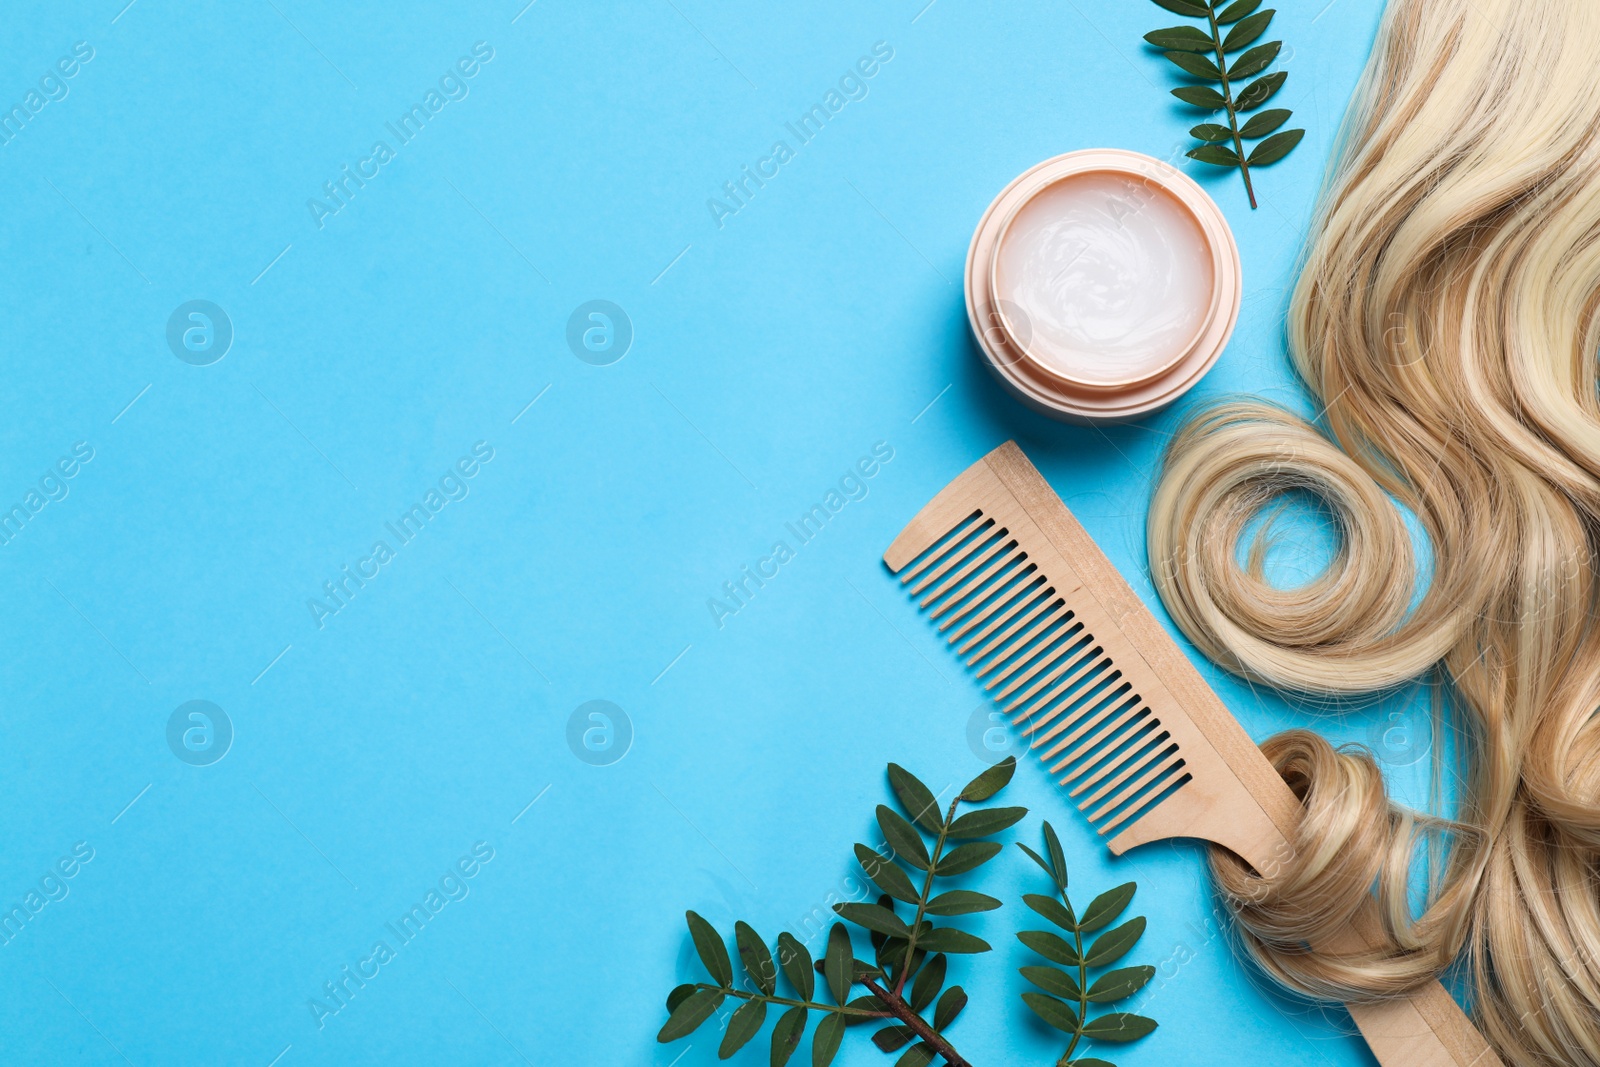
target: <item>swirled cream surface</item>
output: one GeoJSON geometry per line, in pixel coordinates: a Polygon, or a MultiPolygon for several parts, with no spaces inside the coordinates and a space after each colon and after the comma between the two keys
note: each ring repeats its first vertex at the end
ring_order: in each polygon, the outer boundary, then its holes
{"type": "Polygon", "coordinates": [[[1051,372],[1076,382],[1104,386],[1148,379],[1181,358],[1195,342],[1207,318],[1215,281],[1210,248],[1195,217],[1165,190],[1153,184],[1108,172],[1089,172],[1064,178],[1039,191],[1018,210],[1002,239],[995,260],[994,293],[1029,356],[1051,372]]]}

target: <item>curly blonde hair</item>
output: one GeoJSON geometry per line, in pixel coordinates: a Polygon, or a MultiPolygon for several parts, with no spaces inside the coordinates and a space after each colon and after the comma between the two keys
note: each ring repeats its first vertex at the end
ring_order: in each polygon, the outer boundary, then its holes
{"type": "Polygon", "coordinates": [[[1296,730],[1262,746],[1304,801],[1322,846],[1265,878],[1221,851],[1211,865],[1250,952],[1268,973],[1308,996],[1353,1002],[1420,985],[1466,953],[1481,1028],[1509,1065],[1600,1065],[1600,622],[1596,617],[1600,537],[1600,58],[1600,3],[1595,0],[1392,0],[1329,172],[1288,318],[1291,358],[1322,412],[1319,426],[1259,401],[1230,402],[1189,420],[1172,443],[1148,518],[1152,577],[1175,622],[1206,654],[1231,671],[1287,690],[1336,696],[1383,690],[1441,669],[1465,724],[1467,776],[1453,823],[1451,852],[1422,916],[1414,918],[1405,896],[1417,835],[1436,828],[1390,802],[1372,758],[1296,730]],[[1300,589],[1275,589],[1263,576],[1258,555],[1238,557],[1251,520],[1288,491],[1312,492],[1337,517],[1340,545],[1327,571],[1300,589]],[[1313,951],[1331,917],[1348,913],[1375,888],[1391,943],[1356,957],[1313,951]],[[1424,582],[1401,508],[1415,515],[1431,544],[1424,582]]]}

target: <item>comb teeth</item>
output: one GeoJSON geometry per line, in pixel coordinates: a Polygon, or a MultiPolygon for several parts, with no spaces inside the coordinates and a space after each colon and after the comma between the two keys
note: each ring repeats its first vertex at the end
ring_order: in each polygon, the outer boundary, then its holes
{"type": "Polygon", "coordinates": [[[1261,870],[1276,861],[1302,815],[1298,801],[1246,733],[1019,448],[1009,442],[995,449],[942,489],[896,537],[883,558],[1056,781],[1116,855],[1156,839],[1195,837],[1227,847],[1261,870]]]}
{"type": "Polygon", "coordinates": [[[1101,641],[1069,603],[1081,588],[1063,595],[1005,523],[979,506],[966,513],[904,568],[900,579],[990,694],[997,707],[1023,732],[1035,754],[1097,832],[1104,836],[1121,831],[1164,802],[1193,779],[1178,745],[1157,715],[1105,651],[1101,641]]]}
{"type": "MultiPolygon", "coordinates": [[[[1259,872],[1269,873],[1290,854],[1305,812],[1300,801],[1181,650],[1014,442],[1006,442],[969,467],[923,507],[886,550],[883,561],[906,585],[1004,715],[1016,726],[1061,789],[1116,855],[1163,838],[1197,838],[1230,850],[1259,872]]],[[[1444,988],[1435,984],[1382,1003],[1351,1005],[1351,1013],[1385,1067],[1501,1064],[1444,988]]],[[[1386,938],[1375,901],[1324,948],[1337,952],[1380,948],[1386,938]]]]}

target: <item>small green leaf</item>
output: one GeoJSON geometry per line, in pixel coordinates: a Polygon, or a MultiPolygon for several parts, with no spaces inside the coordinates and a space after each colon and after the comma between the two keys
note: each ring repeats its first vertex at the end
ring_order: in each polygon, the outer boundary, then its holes
{"type": "MultiPolygon", "coordinates": [[[[851,1000],[847,1006],[857,1011],[888,1014],[888,1009],[880,999],[872,994],[851,1000]]],[[[845,1026],[851,1027],[877,1021],[869,1016],[857,1014],[842,1016],[845,1020],[845,1026]]]]}
{"type": "Polygon", "coordinates": [[[981,773],[965,786],[959,795],[959,799],[973,803],[986,801],[996,794],[1009,783],[1015,772],[1017,761],[1014,756],[1010,756],[981,773]]]}
{"type": "Polygon", "coordinates": [[[919,943],[913,954],[909,966],[904,965],[905,951],[907,947],[904,943],[897,942],[898,948],[895,954],[897,962],[901,964],[898,970],[886,972],[897,976],[902,972],[909,978],[919,972],[923,965],[934,952],[930,952],[921,942],[920,938],[933,929],[931,924],[925,921],[922,925],[922,931],[919,935],[919,943]]]}
{"type": "Polygon", "coordinates": [[[1076,949],[1072,944],[1054,934],[1042,931],[1022,931],[1017,933],[1018,939],[1028,947],[1053,962],[1076,968],[1081,962],[1076,949]]]}
{"type": "Polygon", "coordinates": [[[807,1018],[807,1009],[800,1007],[794,1007],[781,1016],[773,1031],[770,1061],[770,1067],[784,1067],[797,1047],[803,1034],[807,1018]]]}
{"type": "Polygon", "coordinates": [[[949,877],[969,872],[991,859],[1003,849],[999,843],[979,841],[961,845],[942,857],[935,868],[934,873],[940,877],[949,877]]]}
{"type": "Polygon", "coordinates": [[[1060,892],[1064,893],[1068,885],[1068,871],[1062,846],[1056,832],[1047,820],[1043,825],[1043,835],[1045,842],[1046,852],[1050,859],[1052,867],[1052,874],[1060,892]]]}
{"type": "Polygon", "coordinates": [[[1091,1020],[1083,1028],[1084,1035],[1100,1041],[1124,1043],[1136,1040],[1147,1035],[1157,1028],[1157,1023],[1149,1018],[1129,1013],[1109,1013],[1091,1020]]]}
{"type": "Polygon", "coordinates": [[[905,818],[885,805],[879,805],[876,810],[878,823],[887,843],[894,851],[896,855],[920,870],[927,870],[931,861],[921,836],[905,818]]]}
{"type": "Polygon", "coordinates": [[[891,937],[910,938],[910,928],[889,909],[876,904],[852,903],[834,904],[834,911],[848,921],[853,922],[869,930],[884,934],[891,937]]]}
{"type": "Polygon", "coordinates": [[[1203,123],[1191,128],[1190,134],[1198,139],[1210,143],[1221,143],[1231,140],[1233,135],[1229,127],[1213,123],[1203,123]]]}
{"type": "Polygon", "coordinates": [[[947,832],[949,837],[958,839],[987,837],[1009,828],[1027,815],[1027,809],[1020,807],[1002,807],[975,810],[959,817],[950,824],[947,832]]]}
{"type": "Polygon", "coordinates": [[[916,904],[920,898],[908,875],[895,863],[863,844],[858,843],[854,849],[859,862],[870,880],[887,895],[907,903],[916,904]]]}
{"type": "Polygon", "coordinates": [[[1063,929],[1072,932],[1077,929],[1076,920],[1070,907],[1055,899],[1038,894],[1027,894],[1022,898],[1027,906],[1040,915],[1063,929]]]}
{"type": "Polygon", "coordinates": [[[872,1035],[872,1042],[884,1053],[892,1053],[902,1048],[913,1040],[917,1034],[908,1026],[902,1025],[891,1025],[877,1031],[872,1035]]]}
{"type": "Polygon", "coordinates": [[[847,927],[842,923],[835,923],[830,930],[824,964],[825,979],[835,1003],[842,1005],[846,1003],[852,982],[853,966],[852,946],[847,927]]]}
{"type": "Polygon", "coordinates": [[[695,991],[695,985],[691,983],[685,983],[676,987],[669,993],[666,1003],[669,1015],[689,996],[695,991]]]}
{"type": "Polygon", "coordinates": [[[1227,25],[1238,21],[1248,15],[1261,5],[1262,0],[1237,0],[1217,15],[1217,21],[1219,25],[1227,25]]]}
{"type": "Polygon", "coordinates": [[[1303,138],[1305,132],[1302,128],[1275,134],[1258,144],[1250,155],[1248,162],[1252,166],[1265,166],[1278,161],[1288,154],[1303,138]]]}
{"type": "Polygon", "coordinates": [[[947,970],[947,957],[941,953],[933,956],[930,962],[918,972],[912,986],[910,1003],[913,1011],[922,1013],[943,987],[947,970]]]}
{"type": "Polygon", "coordinates": [[[1187,156],[1198,161],[1214,165],[1236,167],[1239,163],[1239,157],[1232,149],[1214,145],[1204,145],[1186,152],[1187,156]]]}
{"type": "Polygon", "coordinates": [[[1262,137],[1276,129],[1291,117],[1292,111],[1285,109],[1271,109],[1259,113],[1247,121],[1240,131],[1241,138],[1256,139],[1262,137]]]}
{"type": "Polygon", "coordinates": [[[746,923],[739,921],[735,925],[736,941],[739,955],[744,968],[761,992],[769,996],[775,993],[777,968],[769,951],[759,935],[746,923]]]}
{"type": "Polygon", "coordinates": [[[1116,1067],[1116,1065],[1108,1061],[1102,1059],[1091,1057],[1085,1057],[1071,1061],[1070,1067],[1116,1067]]]}
{"type": "Polygon", "coordinates": [[[1109,1003],[1125,998],[1144,986],[1155,973],[1155,967],[1146,965],[1119,969],[1107,972],[1092,984],[1086,995],[1088,1000],[1098,1003],[1109,1003]]]}
{"type": "Polygon", "coordinates": [[[1171,62],[1189,74],[1213,81],[1221,81],[1222,74],[1214,61],[1203,56],[1179,51],[1168,51],[1163,54],[1171,62]]]}
{"type": "Polygon", "coordinates": [[[753,1038],[764,1023],[768,1004],[761,1000],[748,1000],[732,1015],[718,1051],[718,1059],[728,1059],[753,1038]]]}
{"type": "Polygon", "coordinates": [[[726,988],[731,986],[733,975],[731,960],[721,937],[709,923],[693,911],[687,911],[686,917],[692,939],[702,962],[717,985],[726,988]]]}
{"type": "Polygon", "coordinates": [[[876,957],[880,969],[886,974],[896,974],[904,960],[908,942],[902,939],[891,939],[875,933],[871,936],[876,941],[881,938],[882,944],[877,946],[876,957]]]}
{"type": "Polygon", "coordinates": [[[815,973],[812,957],[806,947],[791,934],[784,932],[778,937],[778,956],[781,968],[801,1000],[811,1000],[814,993],[815,973]]]}
{"type": "Polygon", "coordinates": [[[813,1033],[812,1050],[812,1067],[828,1067],[834,1058],[840,1046],[845,1026],[842,1015],[830,1014],[820,1022],[813,1033]]]}
{"type": "Polygon", "coordinates": [[[935,1050],[925,1042],[920,1042],[906,1051],[896,1063],[894,1067],[928,1067],[936,1056],[935,1050]]]}
{"type": "Polygon", "coordinates": [[[968,1001],[968,997],[960,986],[953,986],[946,990],[939,1000],[934,1012],[934,1027],[936,1031],[944,1031],[960,1013],[968,1001]]]}
{"type": "Polygon", "coordinates": [[[671,1014],[667,1022],[658,1033],[658,1043],[668,1043],[691,1033],[715,1012],[725,998],[725,994],[717,989],[702,989],[685,998],[671,1014]]]}
{"type": "Polygon", "coordinates": [[[1171,94],[1186,103],[1211,111],[1225,110],[1227,105],[1225,98],[1216,90],[1206,86],[1181,86],[1171,90],[1171,94]]]}
{"type": "MultiPolygon", "coordinates": [[[[889,940],[887,935],[872,930],[869,934],[869,939],[880,961],[884,950],[889,940]]],[[[894,912],[894,899],[885,894],[880,895],[876,903],[890,911],[894,912]]]]}
{"type": "Polygon", "coordinates": [[[1016,842],[1017,846],[1023,851],[1048,874],[1054,879],[1054,872],[1047,861],[1036,852],[1024,843],[1020,842],[1016,842]]]}
{"type": "Polygon", "coordinates": [[[1268,9],[1249,16],[1241,21],[1229,32],[1224,40],[1224,51],[1228,53],[1235,52],[1253,43],[1264,33],[1275,14],[1275,9],[1268,9]]]}
{"type": "Polygon", "coordinates": [[[1045,966],[1031,966],[1018,969],[1024,978],[1038,986],[1046,992],[1066,1000],[1078,1000],[1082,998],[1082,992],[1078,982],[1071,974],[1055,967],[1045,966]]]}
{"type": "Polygon", "coordinates": [[[1081,1024],[1076,1010],[1058,999],[1039,993],[1029,991],[1021,994],[1023,1000],[1038,1016],[1051,1026],[1068,1034],[1076,1034],[1081,1024]]]}
{"type": "Polygon", "coordinates": [[[1235,105],[1237,112],[1247,112],[1263,104],[1281,88],[1288,76],[1288,71],[1278,71],[1261,77],[1237,94],[1235,105]]]}
{"type": "Polygon", "coordinates": [[[1137,883],[1130,882],[1116,887],[1097,896],[1089,905],[1082,919],[1080,927],[1082,932],[1087,933],[1100,929],[1116,919],[1125,909],[1136,893],[1137,883]]]}
{"type": "Polygon", "coordinates": [[[1273,42],[1252,48],[1245,52],[1228,69],[1228,79],[1235,81],[1250,77],[1266,68],[1276,57],[1280,51],[1282,42],[1273,42]]]}
{"type": "MultiPolygon", "coordinates": [[[[906,939],[898,938],[885,938],[885,943],[878,951],[876,955],[879,966],[885,975],[897,975],[903,970],[909,945],[906,939]]],[[[912,962],[915,966],[920,966],[926,956],[919,945],[916,955],[912,962]]],[[[930,924],[925,921],[922,925],[924,929],[930,928],[930,924]]],[[[882,936],[874,933],[874,937],[882,936]]]]}
{"type": "Polygon", "coordinates": [[[939,895],[929,900],[925,906],[925,914],[939,916],[949,916],[996,910],[1001,906],[1001,901],[993,897],[967,890],[952,890],[939,895]]]}
{"type": "Polygon", "coordinates": [[[1207,16],[1208,10],[1204,4],[1193,0],[1153,0],[1156,4],[1168,10],[1178,14],[1193,17],[1203,18],[1207,16]]]}
{"type": "Polygon", "coordinates": [[[882,978],[884,973],[880,968],[870,965],[857,958],[853,963],[853,981],[859,983],[865,978],[882,978]]]}
{"type": "Polygon", "coordinates": [[[931,833],[937,834],[942,825],[939,806],[934,795],[928,787],[908,771],[891,762],[888,766],[888,776],[894,792],[908,815],[931,833]]]}
{"type": "Polygon", "coordinates": [[[1137,917],[1102,934],[1094,943],[1085,954],[1085,963],[1091,967],[1099,967],[1110,963],[1124,955],[1139,939],[1145,930],[1146,920],[1142,917],[1137,917]]]}
{"type": "Polygon", "coordinates": [[[1192,26],[1181,25],[1174,27],[1156,30],[1144,35],[1144,40],[1158,48],[1197,53],[1208,53],[1214,51],[1215,43],[1209,35],[1192,26]]]}
{"type": "Polygon", "coordinates": [[[969,954],[990,951],[991,947],[987,942],[971,934],[950,927],[941,927],[919,936],[919,946],[925,948],[930,952],[969,954]]]}

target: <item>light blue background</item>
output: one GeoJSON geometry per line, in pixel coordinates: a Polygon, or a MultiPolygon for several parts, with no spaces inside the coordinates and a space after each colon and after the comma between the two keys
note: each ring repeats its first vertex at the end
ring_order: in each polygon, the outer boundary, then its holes
{"type": "MultiPolygon", "coordinates": [[[[96,456],[0,554],[0,900],[9,909],[79,840],[96,855],[0,954],[0,1060],[21,1064],[712,1063],[716,1034],[658,1047],[666,991],[698,975],[681,919],[693,907],[725,930],[744,917],[772,940],[846,885],[893,759],[943,788],[982,769],[965,736],[980,694],[878,562],[897,530],[948,480],[1001,440],[1018,440],[1149,603],[1141,522],[1161,447],[1182,409],[1107,431],[1059,426],[1025,412],[984,375],[966,333],[959,274],[973,224],[1014,174],[1060,151],[1110,145],[1175,158],[1195,117],[1165,95],[1175,80],[1139,36],[1176,18],[1141,0],[760,2],[543,0],[453,4],[71,0],[12,5],[0,53],[0,104],[15,104],[78,40],[95,56],[0,154],[1,504],[16,502],[78,440],[96,456]],[[479,840],[496,850],[469,888],[319,1031],[307,1004],[479,840]],[[480,440],[496,450],[470,487],[320,630],[306,604],[480,440]],[[880,440],[895,456],[820,536],[719,629],[706,604],[880,440]],[[720,229],[706,205],[880,40],[895,53],[854,101],[720,229]],[[495,58],[320,230],[305,203],[373,144],[476,41],[495,58]],[[608,368],[581,363],[563,340],[571,310],[596,297],[624,306],[636,331],[631,352],[608,368]],[[207,368],[179,362],[164,341],[168,314],[190,298],[222,305],[236,329],[227,358],[207,368]],[[220,704],[237,730],[229,755],[209,768],[184,765],[165,744],[168,715],[192,698],[220,704]],[[633,721],[633,750],[608,768],[580,763],[564,739],[569,714],[591,698],[615,701],[633,721]]],[[[1370,1063],[1347,1020],[1263,992],[1218,937],[1198,850],[1161,844],[1114,862],[1029,763],[1008,795],[1062,831],[1081,899],[1131,877],[1151,926],[1135,961],[1195,955],[1143,1005],[1163,1025],[1120,1064],[1370,1063]]],[[[1307,408],[1283,358],[1282,315],[1317,184],[1380,13],[1380,0],[1285,3],[1275,24],[1305,145],[1259,177],[1260,211],[1249,211],[1237,176],[1192,167],[1236,228],[1247,282],[1242,320],[1227,354],[1183,406],[1241,389],[1307,408]]],[[[1011,848],[977,882],[1009,906],[972,924],[998,951],[953,968],[974,999],[951,1036],[974,1063],[1052,1063],[1061,1049],[1019,1004],[1018,897],[1040,879],[1011,848]]],[[[1418,693],[1320,718],[1202,667],[1254,737],[1300,723],[1355,741],[1418,693]]],[[[1406,796],[1425,798],[1426,762],[1391,771],[1406,796]]],[[[856,1030],[839,1063],[890,1063],[856,1030]]],[[[766,1063],[765,1034],[737,1062],[766,1063]]]]}

